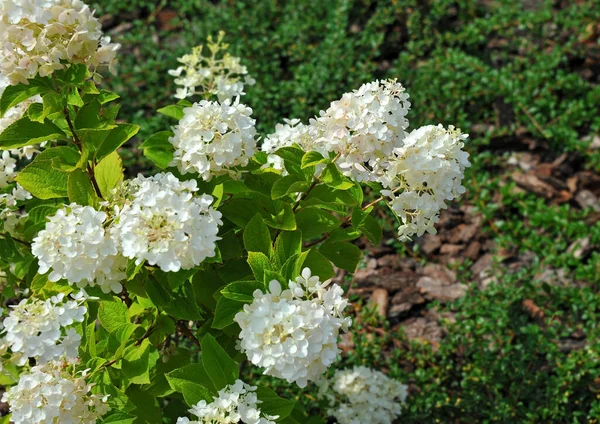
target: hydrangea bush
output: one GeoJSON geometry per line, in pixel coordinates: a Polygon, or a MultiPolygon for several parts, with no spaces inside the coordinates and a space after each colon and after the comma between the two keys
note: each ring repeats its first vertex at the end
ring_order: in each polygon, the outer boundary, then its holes
{"type": "MultiPolygon", "coordinates": [[[[364,236],[375,245],[381,241],[382,230],[372,211],[383,202],[398,216],[401,241],[433,231],[441,208],[465,191],[461,183],[469,155],[462,150],[466,136],[453,127],[429,126],[409,131],[410,98],[398,80],[372,81],[332,102],[329,108],[305,123],[291,117],[264,138],[257,134],[251,108],[243,103],[244,85],[254,83],[240,59],[227,54],[222,34],[180,59],[183,66],[170,72],[182,88],[173,95],[180,100],[157,111],[174,119],[172,128],[154,134],[140,146],[161,172],[126,180],[118,149],[138,133],[139,127],[118,120],[119,96],[102,88],[102,71],[114,71],[119,46],[103,37],[95,14],[79,0],[0,0],[1,75],[0,120],[0,282],[5,309],[0,347],[2,358],[1,382],[9,387],[2,399],[9,404],[14,423],[113,422],[304,423],[310,420],[293,400],[282,399],[269,389],[239,380],[241,364],[246,361],[264,369],[264,373],[302,387],[314,383],[328,386],[321,378],[339,356],[338,337],[352,326],[342,288],[330,282],[337,268],[354,272],[362,253],[352,241],[364,236]],[[365,202],[365,192],[377,199],[365,202]]],[[[376,371],[361,368],[334,375],[330,414],[342,422],[362,422],[356,412],[377,398],[380,423],[391,422],[400,414],[407,388],[376,371]]]]}

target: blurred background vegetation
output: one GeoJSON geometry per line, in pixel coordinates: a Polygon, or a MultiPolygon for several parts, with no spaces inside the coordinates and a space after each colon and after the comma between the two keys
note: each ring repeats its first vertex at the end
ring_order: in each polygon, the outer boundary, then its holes
{"type": "MultiPolygon", "coordinates": [[[[404,289],[380,283],[392,300],[378,300],[379,312],[367,305],[374,289],[349,276],[345,280],[357,305],[356,326],[339,365],[364,364],[381,369],[410,385],[410,396],[401,421],[409,423],[598,423],[600,418],[600,295],[600,223],[600,8],[597,1],[489,0],[330,0],[130,1],[105,0],[95,6],[109,36],[122,45],[119,76],[107,78],[107,85],[122,96],[122,119],[143,125],[137,140],[122,151],[131,174],[153,168],[134,147],[150,135],[173,124],[155,110],[174,102],[175,84],[166,71],[177,67],[177,58],[223,29],[232,54],[240,57],[258,83],[248,88],[244,102],[253,108],[260,134],[269,134],[284,117],[307,120],[345,92],[377,78],[399,78],[412,98],[411,129],[424,124],[453,124],[471,134],[467,145],[473,164],[466,176],[467,195],[460,204],[451,206],[441,221],[440,236],[401,245],[393,239],[393,226],[383,247],[366,247],[365,267],[375,273],[388,269],[381,263],[382,251],[394,254],[417,275],[427,263],[441,263],[455,275],[452,283],[466,288],[462,296],[424,295],[424,302],[394,310],[394,300],[404,289]],[[408,332],[415,321],[436,326],[436,337],[408,332]]],[[[317,408],[310,390],[290,392],[310,408],[317,408]]]]}

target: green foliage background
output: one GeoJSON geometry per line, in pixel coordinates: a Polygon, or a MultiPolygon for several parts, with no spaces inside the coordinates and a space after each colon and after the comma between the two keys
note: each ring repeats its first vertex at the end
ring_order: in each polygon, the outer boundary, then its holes
{"type": "MultiPolygon", "coordinates": [[[[597,423],[600,416],[600,364],[598,334],[600,256],[594,252],[584,262],[573,257],[566,247],[589,234],[592,245],[600,244],[600,226],[586,223],[592,211],[575,210],[568,205],[554,206],[531,194],[514,192],[514,182],[503,179],[507,157],[498,152],[498,144],[518,143],[519,133],[546,145],[551,158],[566,153],[584,162],[585,169],[600,170],[598,151],[591,150],[583,137],[600,133],[598,70],[589,74],[587,62],[600,48],[593,32],[600,16],[596,1],[467,1],[367,0],[297,1],[256,0],[204,1],[188,0],[153,2],[109,0],[95,6],[113,40],[123,44],[119,77],[108,78],[108,87],[122,96],[122,113],[133,123],[143,124],[138,141],[170,125],[166,118],[151,112],[173,101],[174,85],[166,70],[177,67],[176,58],[223,29],[232,54],[242,57],[257,84],[247,89],[246,103],[253,108],[260,132],[269,134],[284,117],[306,120],[345,92],[375,78],[399,78],[412,98],[411,128],[427,123],[453,124],[472,134],[468,147],[474,162],[467,176],[468,201],[476,205],[486,218],[485,229],[498,246],[534,256],[531,264],[514,272],[501,263],[496,268],[498,283],[483,292],[474,287],[466,297],[448,308],[458,312],[456,324],[446,324],[447,335],[437,352],[431,346],[406,342],[401,333],[368,341],[356,331],[357,349],[341,366],[359,362],[384,368],[413,387],[402,422],[597,423]],[[546,268],[563,269],[572,284],[552,285],[537,276],[546,268]],[[585,335],[586,348],[562,351],[559,342],[575,332],[585,335]],[[543,319],[533,319],[522,305],[529,298],[544,311],[543,319]],[[400,346],[392,344],[391,337],[401,340],[400,346]],[[493,194],[502,193],[501,202],[493,194]]],[[[143,171],[151,166],[133,149],[126,154],[128,167],[143,171]]],[[[456,266],[460,280],[470,284],[467,260],[456,266]]],[[[309,405],[310,393],[295,393],[309,405]]]]}

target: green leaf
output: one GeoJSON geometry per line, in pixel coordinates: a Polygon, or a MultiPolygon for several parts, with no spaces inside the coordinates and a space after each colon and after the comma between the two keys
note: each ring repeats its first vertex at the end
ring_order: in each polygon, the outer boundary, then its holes
{"type": "Polygon", "coordinates": [[[49,282],[48,280],[48,276],[46,275],[40,274],[36,274],[33,279],[30,285],[30,290],[35,294],[40,294],[41,292],[49,282]]]}
{"type": "Polygon", "coordinates": [[[292,231],[296,230],[297,226],[294,212],[291,205],[286,202],[281,202],[275,205],[276,211],[277,209],[277,214],[265,219],[265,223],[270,227],[286,231],[292,231]]]}
{"type": "Polygon", "coordinates": [[[216,306],[215,313],[213,320],[212,328],[218,329],[222,329],[234,323],[234,318],[237,313],[242,310],[244,303],[230,299],[223,296],[218,299],[216,306]]]}
{"type": "Polygon", "coordinates": [[[212,403],[214,393],[216,394],[213,383],[201,363],[193,363],[176,369],[166,374],[166,379],[173,390],[182,393],[187,404],[193,406],[201,400],[205,400],[212,403]]]}
{"type": "Polygon", "coordinates": [[[70,87],[69,89],[68,87],[67,98],[67,103],[70,105],[79,107],[83,107],[85,103],[81,97],[81,96],[77,87],[70,87]]]}
{"type": "Polygon", "coordinates": [[[168,290],[158,281],[152,275],[148,278],[145,283],[145,288],[147,293],[149,297],[156,306],[163,307],[169,305],[172,299],[170,294],[168,290]]]}
{"type": "Polygon", "coordinates": [[[122,358],[123,353],[129,341],[135,332],[139,325],[128,323],[122,323],[116,324],[112,331],[110,331],[108,342],[109,351],[114,351],[113,359],[117,360],[122,358]]]}
{"type": "Polygon", "coordinates": [[[169,131],[162,131],[154,134],[143,143],[140,147],[144,151],[144,155],[158,166],[159,168],[164,169],[168,168],[173,159],[174,152],[175,150],[173,145],[169,142],[169,138],[173,136],[173,133],[169,131]]]}
{"type": "Polygon", "coordinates": [[[36,224],[39,223],[45,223],[47,218],[48,217],[54,215],[57,210],[58,210],[59,206],[54,204],[49,205],[44,204],[38,205],[29,210],[28,216],[30,221],[36,224]]]}
{"type": "Polygon", "coordinates": [[[96,152],[96,160],[100,161],[115,151],[131,138],[137,134],[140,128],[138,125],[128,124],[118,124],[117,127],[112,129],[99,147],[96,152]]]}
{"type": "Polygon", "coordinates": [[[127,315],[128,309],[126,305],[119,299],[115,297],[115,300],[111,302],[106,301],[100,302],[98,313],[98,317],[102,326],[111,333],[124,324],[129,324],[129,320],[127,315]]]}
{"type": "Polygon", "coordinates": [[[208,401],[208,403],[212,402],[214,397],[212,393],[205,387],[201,385],[193,383],[183,383],[182,388],[182,393],[185,401],[189,406],[193,406],[202,400],[208,401]]]}
{"type": "MultiPolygon", "coordinates": [[[[216,305],[216,300],[214,296],[225,284],[221,279],[220,275],[213,269],[207,270],[199,270],[193,277],[192,282],[199,304],[212,311],[215,311],[216,305]]],[[[230,266],[227,267],[229,270],[230,266]]]]}
{"type": "Polygon", "coordinates": [[[36,159],[41,161],[51,157],[53,168],[59,171],[69,173],[77,169],[80,162],[83,162],[81,153],[73,148],[66,146],[60,146],[58,147],[50,148],[43,151],[36,159]]]}
{"type": "Polygon", "coordinates": [[[356,245],[343,241],[333,241],[335,242],[328,241],[319,247],[319,252],[334,263],[338,267],[349,271],[354,272],[361,257],[361,251],[356,245]]]}
{"type": "Polygon", "coordinates": [[[77,169],[68,175],[68,196],[70,202],[85,206],[94,206],[98,200],[91,182],[90,182],[88,174],[81,170],[77,169]]]}
{"type": "Polygon", "coordinates": [[[112,92],[105,90],[99,90],[98,100],[101,104],[105,104],[111,102],[120,98],[120,96],[112,92]]]}
{"type": "Polygon", "coordinates": [[[208,390],[216,392],[216,389],[213,383],[205,369],[203,364],[199,362],[195,362],[176,369],[166,374],[166,378],[173,390],[181,392],[184,383],[193,383],[201,385],[207,388],[208,390]]]}
{"type": "Polygon", "coordinates": [[[163,115],[171,117],[179,121],[183,118],[184,114],[184,106],[180,105],[171,105],[164,107],[157,110],[157,112],[163,114],[163,115]]]}
{"type": "Polygon", "coordinates": [[[327,185],[333,188],[340,190],[347,190],[354,187],[354,183],[349,179],[342,174],[339,170],[335,164],[332,163],[327,165],[321,176],[322,181],[327,185]]]}
{"type": "Polygon", "coordinates": [[[143,390],[141,386],[137,385],[131,385],[127,388],[126,393],[131,403],[135,406],[134,410],[130,411],[132,415],[136,416],[136,420],[135,423],[144,424],[158,424],[163,422],[162,417],[162,413],[163,407],[154,396],[143,390]]]}
{"type": "Polygon", "coordinates": [[[280,157],[284,160],[285,170],[291,175],[295,175],[300,177],[305,178],[301,165],[304,154],[302,150],[296,147],[284,147],[275,151],[274,154],[280,157]]]}
{"type": "Polygon", "coordinates": [[[223,184],[218,184],[218,186],[217,184],[211,193],[210,193],[213,198],[215,199],[212,206],[216,209],[218,208],[221,203],[223,199],[224,193],[224,188],[223,184]]]}
{"type": "Polygon", "coordinates": [[[149,369],[149,360],[151,348],[154,349],[146,338],[139,346],[135,346],[124,355],[122,362],[121,368],[123,375],[129,379],[134,384],[150,384],[149,369]]]}
{"type": "Polygon", "coordinates": [[[101,112],[102,107],[100,103],[96,98],[90,102],[84,105],[79,111],[74,121],[74,127],[78,130],[105,130],[110,128],[113,124],[103,119],[101,112]]]}
{"type": "Polygon", "coordinates": [[[354,207],[352,210],[351,220],[353,229],[357,229],[359,227],[366,218],[371,211],[371,207],[368,211],[363,211],[361,207],[354,207]]]}
{"type": "Polygon", "coordinates": [[[88,80],[83,83],[83,84],[81,88],[83,93],[95,95],[100,94],[100,92],[97,88],[95,84],[92,80],[88,80]]]}
{"type": "Polygon", "coordinates": [[[189,281],[198,270],[197,268],[192,268],[190,269],[181,269],[176,272],[169,272],[165,273],[168,282],[168,286],[172,289],[176,289],[184,284],[189,281]]]}
{"type": "Polygon", "coordinates": [[[130,281],[134,279],[142,270],[145,262],[143,261],[136,265],[136,261],[132,259],[128,259],[126,270],[127,281],[130,281]]]}
{"type": "Polygon", "coordinates": [[[299,231],[286,231],[281,233],[275,241],[275,258],[278,266],[282,266],[290,257],[301,252],[302,248],[302,232],[298,230],[299,231]]]}
{"type": "Polygon", "coordinates": [[[368,215],[359,227],[359,229],[368,239],[374,246],[379,246],[383,237],[382,228],[374,217],[368,215]]]}
{"type": "Polygon", "coordinates": [[[248,262],[257,281],[264,281],[265,270],[271,270],[271,264],[269,259],[264,253],[258,252],[248,252],[248,262]]]}
{"type": "Polygon", "coordinates": [[[286,281],[293,280],[300,275],[304,263],[307,257],[309,252],[307,251],[292,256],[288,258],[288,259],[281,268],[280,272],[286,281]]]}
{"type": "Polygon", "coordinates": [[[323,281],[327,280],[333,277],[335,273],[331,263],[328,259],[316,250],[311,249],[308,254],[303,264],[303,266],[311,269],[313,275],[318,275],[321,279],[323,281]]]}
{"type": "Polygon", "coordinates": [[[239,242],[238,237],[234,229],[221,236],[221,240],[218,241],[217,244],[222,254],[222,260],[224,261],[235,258],[238,258],[242,256],[243,252],[242,248],[239,242]]]}
{"type": "Polygon", "coordinates": [[[49,92],[44,94],[42,98],[43,102],[43,117],[50,119],[56,119],[64,113],[63,109],[62,98],[58,93],[54,92],[49,92]]]}
{"type": "Polygon", "coordinates": [[[66,70],[62,70],[56,73],[55,77],[59,80],[68,84],[72,84],[77,85],[82,83],[91,76],[88,70],[86,65],[74,63],[69,66],[66,70]]]}
{"type": "Polygon", "coordinates": [[[296,401],[286,399],[279,397],[275,391],[263,386],[257,386],[256,393],[259,400],[261,401],[260,406],[262,413],[275,416],[278,416],[278,421],[287,417],[288,417],[294,408],[296,401]]]}
{"type": "MultiPolygon", "coordinates": [[[[146,386],[146,390],[156,397],[164,397],[172,394],[175,390],[172,388],[167,379],[167,374],[177,369],[190,364],[190,351],[183,348],[176,348],[169,352],[168,361],[157,361],[156,365],[150,369],[150,377],[151,381],[150,385],[146,386]]],[[[167,334],[171,334],[175,332],[174,326],[172,331],[165,334],[158,331],[161,340],[164,340],[167,334]]],[[[210,381],[208,377],[205,380],[210,381]]]]}
{"type": "Polygon", "coordinates": [[[247,175],[244,180],[246,187],[252,190],[262,194],[270,198],[272,191],[272,187],[282,178],[279,173],[271,172],[262,172],[258,174],[252,173],[247,175]]]}
{"type": "Polygon", "coordinates": [[[42,156],[40,154],[34,161],[23,169],[16,178],[17,182],[34,196],[40,199],[47,199],[68,197],[68,174],[57,170],[53,168],[51,160],[41,160],[42,156]]]}
{"type": "Polygon", "coordinates": [[[38,79],[37,83],[35,80],[31,81],[29,85],[21,84],[7,86],[2,93],[0,100],[0,117],[3,117],[8,110],[22,102],[36,95],[40,95],[53,90],[46,85],[42,84],[38,79]]]}
{"type": "Polygon", "coordinates": [[[324,210],[314,206],[302,208],[296,215],[296,221],[299,229],[300,229],[305,240],[309,240],[315,237],[320,236],[339,227],[340,223],[339,218],[324,210]]]}
{"type": "Polygon", "coordinates": [[[323,163],[327,163],[327,159],[325,158],[319,153],[315,151],[311,151],[305,153],[302,158],[301,164],[301,168],[303,169],[323,163]]]}
{"type": "Polygon", "coordinates": [[[289,175],[280,178],[273,184],[271,188],[270,195],[272,199],[277,199],[285,196],[292,193],[303,192],[307,190],[310,184],[297,176],[293,175],[289,175]]]}
{"type": "Polygon", "coordinates": [[[362,204],[360,203],[353,194],[356,194],[352,188],[345,191],[334,189],[326,185],[322,184],[316,186],[311,192],[304,202],[307,205],[340,205],[353,206],[362,204]]]}
{"type": "Polygon", "coordinates": [[[179,319],[196,321],[203,319],[203,313],[198,301],[193,285],[189,281],[185,281],[181,286],[171,293],[173,299],[168,305],[164,307],[165,312],[174,317],[179,319]]]}
{"type": "Polygon", "coordinates": [[[284,288],[287,286],[287,279],[283,278],[285,277],[281,275],[281,273],[274,271],[266,270],[265,273],[265,277],[264,284],[265,282],[265,287],[268,287],[270,282],[274,280],[278,281],[284,288]]]}
{"type": "Polygon", "coordinates": [[[42,104],[38,103],[32,103],[29,107],[27,111],[27,114],[31,120],[36,122],[43,123],[45,119],[45,117],[43,113],[44,112],[44,108],[42,104]]]}
{"type": "Polygon", "coordinates": [[[45,141],[62,138],[66,135],[56,126],[48,121],[41,123],[33,121],[26,115],[6,128],[0,135],[0,148],[5,150],[17,148],[41,143],[45,141]]]}
{"type": "Polygon", "coordinates": [[[235,362],[219,344],[209,332],[203,338],[201,342],[202,362],[203,366],[217,390],[220,390],[229,384],[233,384],[239,376],[239,364],[235,362]]]}
{"type": "Polygon", "coordinates": [[[96,336],[95,332],[96,328],[96,322],[94,319],[86,328],[85,337],[86,335],[85,342],[85,348],[88,354],[92,358],[97,357],[96,340],[96,336]]]}
{"type": "Polygon", "coordinates": [[[264,290],[264,285],[261,280],[260,282],[251,280],[253,281],[239,281],[231,283],[221,290],[222,295],[226,298],[240,302],[247,303],[251,303],[254,299],[253,294],[255,290],[264,290]]]}
{"type": "Polygon", "coordinates": [[[95,177],[103,197],[108,197],[112,190],[118,186],[124,179],[124,175],[122,163],[122,159],[117,152],[112,152],[97,164],[94,170],[95,177]]]}
{"type": "Polygon", "coordinates": [[[244,241],[244,245],[247,251],[252,252],[261,252],[270,258],[272,251],[272,244],[270,232],[261,215],[257,213],[250,221],[245,228],[243,236],[244,241]]]}
{"type": "Polygon", "coordinates": [[[361,232],[351,227],[347,228],[338,228],[332,231],[329,236],[327,240],[330,241],[348,241],[357,239],[361,236],[361,232]]]}
{"type": "Polygon", "coordinates": [[[102,422],[104,424],[132,424],[136,421],[137,417],[132,416],[120,411],[114,411],[103,417],[102,422]]]}

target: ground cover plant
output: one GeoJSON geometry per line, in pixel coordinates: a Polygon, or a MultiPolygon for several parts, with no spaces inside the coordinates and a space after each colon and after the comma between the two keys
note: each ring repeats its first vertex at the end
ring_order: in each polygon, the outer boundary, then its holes
{"type": "MultiPolygon", "coordinates": [[[[268,151],[282,141],[308,133],[309,119],[330,107],[330,102],[370,81],[398,78],[410,95],[410,129],[429,124],[455,125],[471,135],[464,148],[470,153],[463,200],[441,212],[436,233],[398,242],[394,214],[380,201],[357,233],[345,232],[334,278],[350,302],[343,315],[354,321],[339,343],[341,357],[326,374],[331,382],[339,381],[351,370],[375,383],[380,370],[399,385],[390,405],[401,406],[401,422],[597,422],[599,414],[598,309],[599,176],[598,9],[593,2],[341,1],[323,5],[308,1],[280,2],[111,1],[93,6],[106,34],[120,44],[118,75],[103,71],[99,89],[121,94],[119,101],[106,92],[94,93],[88,81],[77,90],[84,101],[96,97],[105,113],[99,125],[117,125],[121,130],[119,155],[124,158],[126,177],[144,190],[159,181],[135,178],[139,171],[152,176],[171,159],[163,150],[170,145],[179,150],[179,167],[169,169],[181,180],[197,179],[197,187],[224,204],[241,192],[211,191],[218,181],[204,182],[206,164],[190,153],[181,122],[177,147],[163,133],[178,123],[183,105],[164,108],[193,91],[215,94],[215,85],[177,83],[187,75],[178,59],[223,31],[228,54],[242,59],[228,86],[229,93],[247,92],[241,103],[251,108],[257,134],[268,135],[257,143],[268,151]],[[356,268],[340,258],[357,258],[355,247],[365,254],[356,268]],[[375,224],[385,228],[380,241],[375,224]]],[[[58,295],[71,287],[62,280],[52,284],[33,276],[37,267],[21,257],[28,248],[23,244],[45,228],[51,201],[30,200],[12,184],[6,190],[6,210],[14,217],[15,203],[36,222],[24,239],[7,237],[2,246],[5,317],[18,300],[35,294],[37,308],[54,311],[57,305],[66,305],[56,328],[48,328],[45,337],[72,357],[78,343],[83,361],[94,355],[85,375],[47,366],[29,373],[34,379],[54,375],[89,406],[88,422],[103,413],[109,422],[176,422],[197,399],[210,403],[217,390],[211,376],[197,375],[212,391],[210,396],[181,376],[203,369],[206,346],[196,347],[210,333],[234,361],[243,358],[231,343],[235,332],[199,325],[218,304],[211,296],[196,292],[200,282],[213,281],[210,291],[221,292],[220,284],[255,275],[223,275],[202,269],[193,276],[162,270],[157,258],[143,257],[157,264],[137,269],[134,258],[126,263],[123,302],[135,311],[122,322],[122,311],[99,306],[120,302],[97,288],[85,288],[97,301],[58,295]],[[131,379],[124,393],[103,391],[121,378],[131,379]],[[189,362],[195,366],[164,380],[162,375],[189,362]],[[200,304],[186,309],[191,289],[200,304]],[[84,380],[100,380],[90,392],[84,380]],[[101,358],[116,347],[115,358],[101,358]],[[145,363],[158,367],[146,375],[145,363]],[[91,325],[94,339],[86,337],[91,325]]],[[[238,377],[258,390],[232,380],[222,399],[238,393],[251,408],[257,391],[261,409],[281,417],[292,403],[277,399],[267,387],[296,404],[288,419],[303,422],[328,415],[344,421],[334,384],[298,386],[264,374],[265,368],[244,365],[238,377]]],[[[53,165],[52,169],[75,175],[63,196],[100,209],[93,186],[83,182],[78,159],[53,165]]],[[[35,122],[57,119],[51,97],[41,106],[29,105],[28,117],[35,122]]],[[[33,365],[23,356],[2,367],[6,388],[18,381],[18,371],[33,365]]],[[[118,166],[117,155],[100,153],[84,159],[103,173],[118,166]]],[[[292,157],[262,156],[261,166],[282,167],[294,178],[292,157]]],[[[43,363],[61,351],[38,345],[28,355],[43,363]]],[[[18,166],[3,157],[10,172],[22,170],[36,152],[24,148],[18,166]]],[[[117,238],[119,254],[140,255],[137,243],[117,238]]],[[[234,240],[223,237],[217,244],[222,256],[205,268],[219,267],[234,240]]],[[[66,213],[102,222],[103,217],[76,206],[66,213]]],[[[366,206],[378,199],[378,186],[367,188],[361,203],[366,206]]],[[[79,102],[72,88],[80,81],[58,79],[67,85],[67,102],[79,102]]],[[[303,243],[320,252],[324,230],[303,243]]],[[[87,263],[79,268],[51,269],[61,278],[60,272],[87,272],[87,263]]],[[[248,136],[232,139],[248,156],[248,136]]],[[[250,251],[239,228],[236,232],[238,249],[250,251]]],[[[96,284],[118,292],[110,279],[99,279],[96,284]]],[[[5,335],[19,327],[12,320],[5,323],[5,335]]],[[[195,204],[207,216],[211,206],[195,204]]],[[[338,157],[321,156],[342,166],[338,157]]],[[[266,190],[251,182],[251,191],[266,190]]],[[[119,184],[107,177],[101,184],[119,184]]],[[[4,225],[15,225],[14,218],[6,219],[4,225]]],[[[66,135],[71,129],[56,125],[66,135]]]]}

